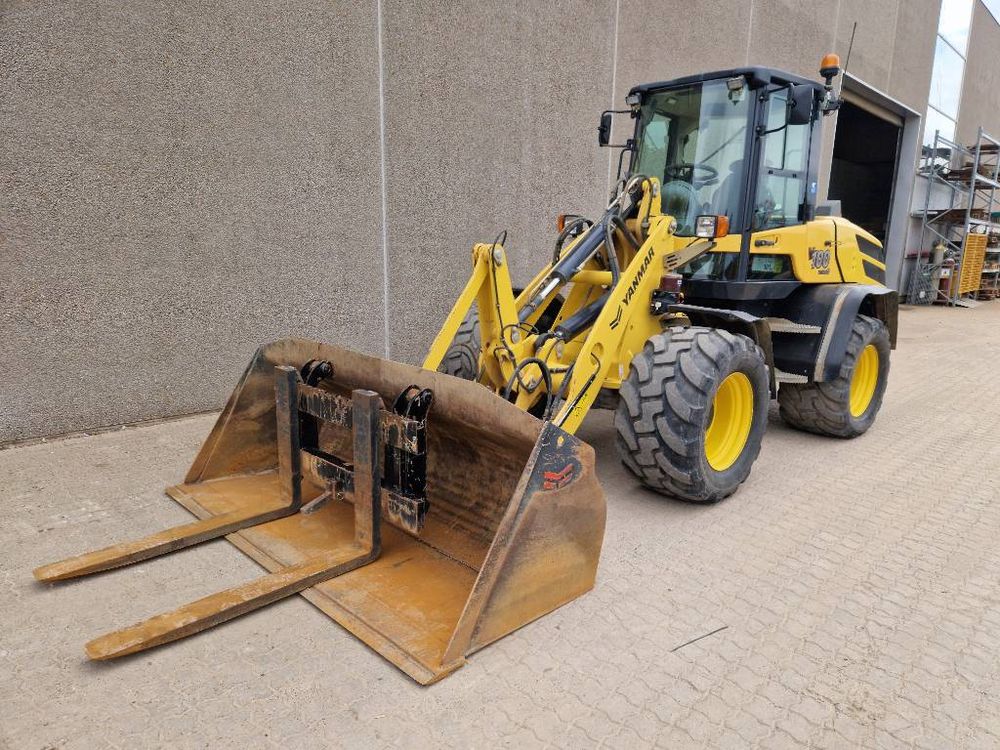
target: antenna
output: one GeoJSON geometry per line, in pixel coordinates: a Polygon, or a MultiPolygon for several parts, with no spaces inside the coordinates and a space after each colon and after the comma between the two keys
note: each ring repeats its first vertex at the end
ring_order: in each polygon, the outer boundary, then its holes
{"type": "MultiPolygon", "coordinates": [[[[846,76],[849,66],[849,64],[857,27],[857,21],[855,21],[852,28],[852,31],[845,62],[843,74],[846,76]]],[[[841,88],[843,88],[843,77],[842,79],[841,88]]]]}

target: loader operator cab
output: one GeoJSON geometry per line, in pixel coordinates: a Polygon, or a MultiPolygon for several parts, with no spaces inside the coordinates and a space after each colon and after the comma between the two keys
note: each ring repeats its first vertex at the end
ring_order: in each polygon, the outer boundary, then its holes
{"type": "Polygon", "coordinates": [[[663,211],[677,218],[677,235],[694,237],[696,216],[707,214],[727,216],[731,235],[713,252],[704,254],[680,270],[692,282],[738,282],[791,279],[791,270],[761,258],[750,258],[751,234],[806,222],[815,217],[820,113],[825,110],[824,87],[821,83],[767,68],[742,68],[635,86],[626,98],[636,122],[634,136],[625,147],[632,153],[627,176],[644,173],[661,180],[663,211]]]}
{"type": "Polygon", "coordinates": [[[652,94],[640,111],[640,138],[632,171],[658,177],[661,181],[663,210],[676,218],[678,223],[677,235],[693,237],[695,217],[700,214],[726,215],[732,224],[737,217],[746,142],[748,100],[745,87],[731,96],[723,82],[708,82],[652,94]]]}

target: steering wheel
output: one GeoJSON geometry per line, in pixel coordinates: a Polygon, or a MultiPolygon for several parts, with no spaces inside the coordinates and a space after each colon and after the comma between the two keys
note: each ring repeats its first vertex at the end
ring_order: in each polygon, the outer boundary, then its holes
{"type": "Polygon", "coordinates": [[[673,180],[680,180],[692,184],[697,188],[716,184],[718,180],[718,169],[703,163],[680,162],[675,164],[667,165],[664,172],[664,177],[673,180]],[[696,173],[703,172],[703,176],[696,173]]]}

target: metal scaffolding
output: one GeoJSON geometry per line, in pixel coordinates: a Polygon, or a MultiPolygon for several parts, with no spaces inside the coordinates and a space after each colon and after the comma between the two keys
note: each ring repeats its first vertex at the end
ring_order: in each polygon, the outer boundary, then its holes
{"type": "Polygon", "coordinates": [[[1000,247],[992,247],[991,236],[1000,239],[1000,205],[1000,142],[979,127],[974,145],[966,146],[953,142],[936,131],[932,148],[924,150],[919,173],[928,179],[923,211],[918,214],[922,219],[920,241],[915,266],[910,278],[908,301],[912,304],[929,304],[940,302],[956,305],[981,292],[997,292],[1000,281],[1000,247]],[[943,197],[947,199],[947,207],[937,203],[943,197]]]}

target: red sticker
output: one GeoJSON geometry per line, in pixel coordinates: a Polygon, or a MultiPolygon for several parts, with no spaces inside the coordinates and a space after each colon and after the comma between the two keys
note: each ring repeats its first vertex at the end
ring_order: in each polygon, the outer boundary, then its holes
{"type": "Polygon", "coordinates": [[[543,477],[543,489],[548,490],[552,490],[561,488],[570,482],[573,477],[574,468],[572,464],[567,464],[563,469],[557,472],[549,471],[544,472],[543,477]]]}

